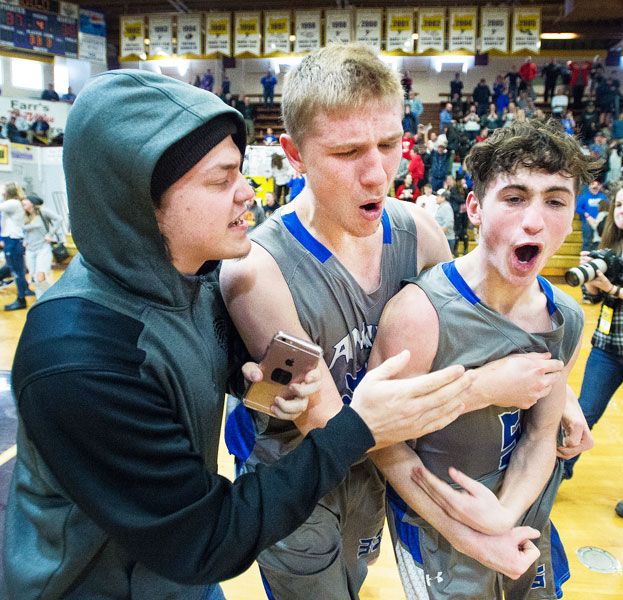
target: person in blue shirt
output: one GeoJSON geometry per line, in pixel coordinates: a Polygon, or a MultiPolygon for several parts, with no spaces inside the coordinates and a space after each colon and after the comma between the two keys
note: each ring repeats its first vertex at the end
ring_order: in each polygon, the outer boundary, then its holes
{"type": "Polygon", "coordinates": [[[298,196],[305,186],[306,182],[304,175],[294,170],[294,173],[290,179],[288,185],[290,189],[290,193],[289,197],[287,201],[290,202],[297,196],[298,196]]]}
{"type": "Polygon", "coordinates": [[[46,90],[42,91],[41,98],[42,100],[53,101],[59,101],[59,97],[58,93],[54,89],[54,85],[51,83],[49,83],[46,90]]]}
{"type": "Polygon", "coordinates": [[[263,87],[263,95],[264,103],[266,107],[272,107],[274,99],[274,90],[277,83],[277,79],[274,75],[270,69],[265,76],[261,78],[260,82],[263,87]]]}
{"type": "Polygon", "coordinates": [[[452,104],[449,102],[447,102],[444,109],[440,111],[440,133],[444,133],[446,127],[450,125],[453,119],[452,114],[452,104]]]}
{"type": "Polygon", "coordinates": [[[64,102],[71,104],[75,101],[76,97],[76,94],[74,94],[70,85],[67,89],[67,93],[62,95],[60,99],[64,102]]]}
{"type": "Polygon", "coordinates": [[[601,191],[601,184],[598,180],[594,180],[589,185],[578,197],[576,208],[576,212],[580,218],[582,231],[582,251],[589,251],[594,249],[592,240],[593,236],[593,230],[587,220],[587,215],[596,219],[599,209],[599,204],[601,200],[607,200],[607,196],[601,191]]]}
{"type": "Polygon", "coordinates": [[[205,90],[211,92],[213,91],[214,81],[214,76],[209,68],[203,75],[200,82],[200,87],[205,90]]]}
{"type": "Polygon", "coordinates": [[[510,103],[510,99],[508,93],[506,92],[506,88],[502,88],[499,93],[495,101],[496,106],[496,110],[499,115],[501,115],[504,113],[504,109],[508,109],[510,103]]]}

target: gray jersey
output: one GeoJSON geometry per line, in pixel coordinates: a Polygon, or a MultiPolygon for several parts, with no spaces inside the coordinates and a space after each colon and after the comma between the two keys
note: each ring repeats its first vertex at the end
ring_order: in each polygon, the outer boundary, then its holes
{"type": "MultiPolygon", "coordinates": [[[[583,324],[583,313],[574,300],[539,277],[539,282],[547,300],[553,329],[542,333],[528,333],[517,325],[479,301],[455,268],[454,262],[434,267],[414,281],[425,293],[437,312],[439,319],[439,345],[431,370],[435,371],[452,364],[462,364],[468,369],[480,366],[513,353],[530,352],[548,352],[565,363],[569,361],[579,340],[583,324]]],[[[436,475],[448,481],[448,467],[454,466],[473,478],[479,479],[505,469],[520,436],[522,411],[516,408],[490,406],[483,409],[466,413],[441,430],[418,439],[415,447],[424,464],[436,475]],[[477,439],[477,452],[474,444],[477,439]]]]}
{"type": "MultiPolygon", "coordinates": [[[[349,272],[332,253],[306,230],[294,212],[278,211],[251,235],[252,239],[272,255],[279,267],[292,295],[300,322],[312,340],[323,348],[324,357],[343,401],[349,403],[356,386],[365,374],[369,355],[383,308],[389,299],[399,291],[402,280],[416,275],[417,244],[415,223],[408,209],[399,201],[389,198],[382,219],[384,241],[381,266],[381,280],[378,288],[368,295],[349,272]]],[[[271,462],[292,449],[302,438],[293,423],[266,417],[260,413],[253,413],[256,436],[252,462],[271,462]]]]}
{"type": "MultiPolygon", "coordinates": [[[[561,464],[559,460],[549,482],[519,523],[537,528],[543,534],[535,542],[541,553],[540,557],[517,582],[508,580],[454,549],[441,535],[412,511],[392,489],[388,495],[389,520],[402,582],[409,600],[495,599],[532,600],[560,597],[560,586],[569,576],[568,567],[559,537],[549,522],[549,514],[560,482],[561,464]]],[[[431,371],[453,364],[462,364],[469,368],[477,367],[512,353],[537,351],[547,352],[566,363],[572,356],[582,331],[583,313],[574,300],[539,277],[539,283],[546,298],[553,329],[543,333],[529,333],[480,302],[451,262],[436,266],[414,281],[427,295],[439,316],[439,344],[431,371]]],[[[521,413],[520,409],[492,406],[463,415],[440,431],[422,437],[412,444],[427,468],[448,482],[448,466],[454,466],[498,493],[503,482],[504,472],[521,434],[521,413]]]]}
{"type": "MultiPolygon", "coordinates": [[[[313,341],[323,347],[325,360],[344,402],[350,402],[354,389],[366,372],[368,358],[383,308],[388,300],[397,293],[403,279],[415,276],[417,251],[415,223],[407,207],[398,201],[388,198],[382,219],[383,243],[380,285],[373,293],[366,293],[343,265],[305,229],[294,212],[277,211],[251,237],[272,255],[279,266],[292,295],[301,324],[313,341]]],[[[321,500],[307,522],[288,537],[261,553],[258,560],[270,596],[282,600],[307,600],[312,589],[316,597],[331,600],[355,599],[366,575],[368,562],[378,557],[384,520],[384,480],[368,458],[353,467],[343,482],[321,500]]],[[[240,403],[229,415],[226,430],[226,440],[230,449],[243,464],[241,470],[253,470],[258,463],[270,463],[291,450],[302,438],[294,424],[249,411],[240,403]]]]}

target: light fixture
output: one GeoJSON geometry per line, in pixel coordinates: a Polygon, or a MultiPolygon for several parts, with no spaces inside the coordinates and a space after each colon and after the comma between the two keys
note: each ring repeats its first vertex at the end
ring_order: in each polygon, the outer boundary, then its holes
{"type": "Polygon", "coordinates": [[[145,38],[144,41],[144,45],[150,45],[150,40],[149,38],[145,38]]]}
{"type": "Polygon", "coordinates": [[[559,33],[543,33],[539,36],[543,40],[569,40],[576,39],[580,36],[576,33],[570,32],[561,32],[559,33]]]}
{"type": "Polygon", "coordinates": [[[294,42],[296,40],[296,36],[294,35],[290,35],[289,37],[289,41],[292,42],[294,42]]]}

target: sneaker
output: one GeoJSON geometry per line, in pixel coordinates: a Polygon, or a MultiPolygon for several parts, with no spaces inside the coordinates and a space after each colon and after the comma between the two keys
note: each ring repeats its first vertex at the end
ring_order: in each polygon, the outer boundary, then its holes
{"type": "Polygon", "coordinates": [[[0,281],[0,289],[2,289],[11,285],[14,283],[14,280],[10,278],[6,279],[2,279],[4,280],[0,281]]]}
{"type": "Polygon", "coordinates": [[[618,502],[615,508],[615,512],[619,517],[623,517],[623,500],[622,500],[618,502]]]}
{"type": "Polygon", "coordinates": [[[12,311],[22,309],[26,309],[27,307],[26,300],[23,298],[17,298],[14,302],[4,306],[4,310],[7,311],[12,311]]]}

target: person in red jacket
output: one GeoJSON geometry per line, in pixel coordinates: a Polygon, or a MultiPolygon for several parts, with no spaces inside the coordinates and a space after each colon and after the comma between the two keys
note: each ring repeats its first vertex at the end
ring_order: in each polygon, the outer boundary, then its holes
{"type": "Polygon", "coordinates": [[[589,81],[590,71],[592,67],[592,63],[589,61],[585,61],[581,63],[577,63],[574,61],[568,61],[567,65],[570,72],[570,87],[573,98],[573,108],[581,108],[582,100],[584,94],[585,88],[589,81]]]}
{"type": "Polygon", "coordinates": [[[425,171],[425,167],[422,158],[420,154],[419,148],[414,147],[411,151],[411,160],[408,169],[411,175],[414,182],[418,185],[420,181],[424,178],[425,171]]]}
{"type": "Polygon", "coordinates": [[[519,74],[522,80],[519,87],[519,92],[527,88],[527,84],[532,82],[535,78],[537,74],[537,69],[536,64],[532,62],[532,57],[527,57],[524,63],[520,66],[519,70],[519,74]]]}

